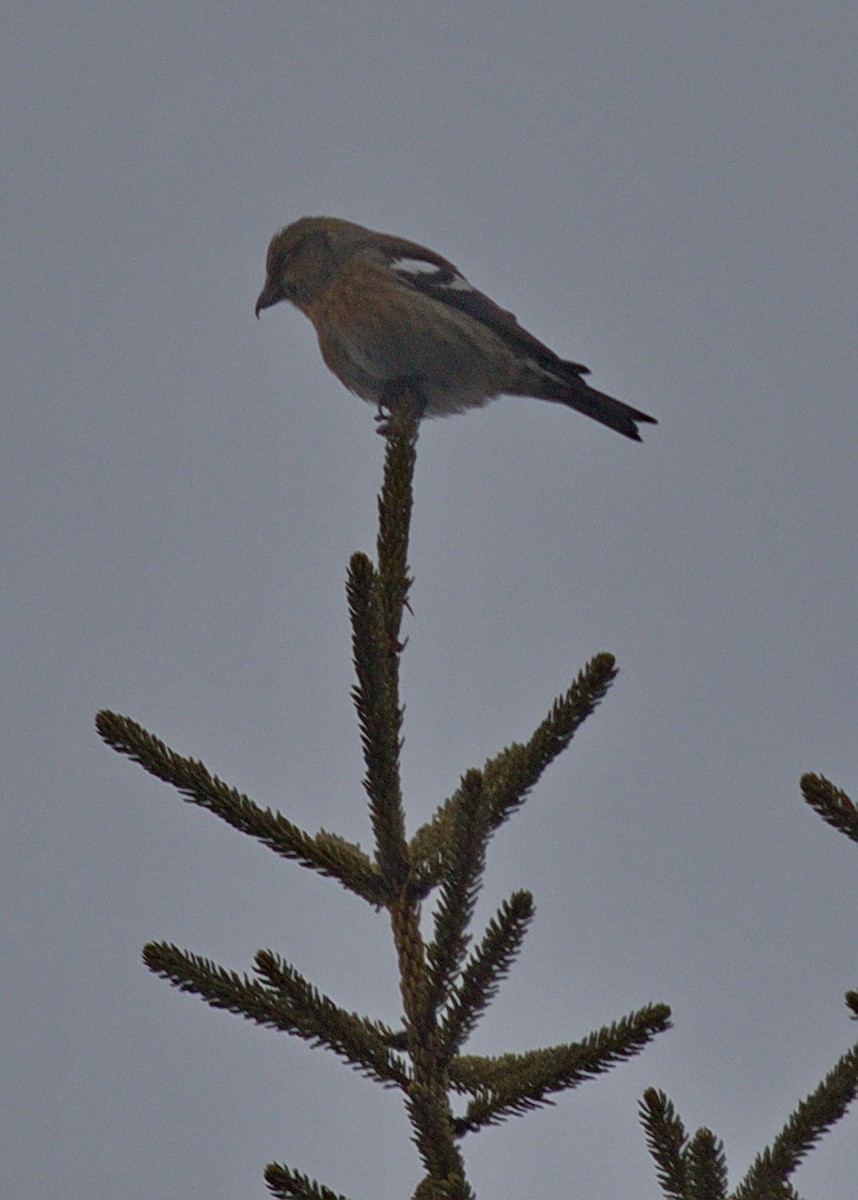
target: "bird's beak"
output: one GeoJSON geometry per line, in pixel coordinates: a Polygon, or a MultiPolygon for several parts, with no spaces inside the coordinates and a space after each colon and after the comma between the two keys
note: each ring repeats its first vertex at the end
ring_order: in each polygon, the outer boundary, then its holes
{"type": "Polygon", "coordinates": [[[282,294],[269,278],[267,279],[263,288],[257,300],[255,308],[255,314],[258,319],[261,310],[270,307],[274,305],[284,298],[282,294]]]}

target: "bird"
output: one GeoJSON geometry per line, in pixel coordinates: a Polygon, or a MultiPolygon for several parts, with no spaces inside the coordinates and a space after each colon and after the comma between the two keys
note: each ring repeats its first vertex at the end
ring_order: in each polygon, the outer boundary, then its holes
{"type": "Polygon", "coordinates": [[[377,407],[380,415],[408,388],[417,399],[420,418],[445,416],[481,406],[500,394],[533,397],[568,406],[630,439],[641,442],[638,424],[657,424],[655,418],[591,387],[583,377],[591,373],[583,364],[561,358],[520,325],[515,316],[474,287],[451,262],[422,245],[335,217],[301,217],[274,235],[267,250],[265,283],[255,305],[255,314],[286,300],[306,315],[315,327],[323,361],[346,388],[377,407]]]}

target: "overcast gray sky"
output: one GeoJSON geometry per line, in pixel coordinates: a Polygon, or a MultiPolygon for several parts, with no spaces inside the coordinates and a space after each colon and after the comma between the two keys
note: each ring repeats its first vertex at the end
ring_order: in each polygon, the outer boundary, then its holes
{"type": "MultiPolygon", "coordinates": [[[[263,1196],[262,1165],[279,1158],[358,1200],[400,1200],[420,1175],[399,1101],[307,1045],[215,1012],[151,976],[138,961],[143,942],[163,938],[243,971],[260,945],[275,949],[346,1007],[397,1020],[393,956],[385,921],[342,891],[231,831],[102,746],[92,728],[98,707],[118,708],[291,820],[368,842],[342,580],[349,553],[372,546],[382,447],[369,409],[324,370],[309,323],[285,306],[252,319],[270,234],[299,215],[330,213],[432,245],[560,353],[590,365],[595,385],[660,418],[640,447],[558,406],[516,398],[423,428],[419,446],[411,564],[416,578],[404,671],[407,805],[413,828],[451,791],[461,771],[529,732],[589,657],[613,651],[622,672],[607,700],[492,848],[481,923],[515,887],[532,888],[539,910],[522,958],[471,1047],[488,1054],[576,1038],[652,1000],[672,1005],[676,1027],[632,1063],[560,1099],[557,1106],[467,1140],[467,1165],[480,1198],[659,1196],[635,1108],[646,1085],[666,1089],[690,1128],[706,1123],[725,1139],[732,1183],[855,1038],[841,996],[858,982],[855,848],[802,805],[799,775],[819,770],[858,797],[856,186],[858,11],[852,3],[263,3],[160,6],[82,2],[6,5],[0,79],[3,96],[3,538],[4,1046],[3,1195],[86,1200],[263,1196]]],[[[796,1180],[808,1198],[852,1197],[858,1165],[857,1110],[812,1155],[796,1180]]]]}

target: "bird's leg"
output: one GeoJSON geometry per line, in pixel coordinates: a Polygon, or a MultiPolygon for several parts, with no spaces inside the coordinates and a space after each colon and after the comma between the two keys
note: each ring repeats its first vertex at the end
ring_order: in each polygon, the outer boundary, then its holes
{"type": "Polygon", "coordinates": [[[387,436],[393,411],[404,402],[415,406],[418,424],[425,411],[426,401],[420,390],[418,376],[399,377],[384,385],[378,400],[375,419],[378,433],[383,436],[387,436]]]}
{"type": "Polygon", "coordinates": [[[389,414],[385,407],[385,403],[383,399],[379,399],[376,410],[375,417],[377,428],[377,433],[382,436],[386,436],[389,428],[389,414]]]}

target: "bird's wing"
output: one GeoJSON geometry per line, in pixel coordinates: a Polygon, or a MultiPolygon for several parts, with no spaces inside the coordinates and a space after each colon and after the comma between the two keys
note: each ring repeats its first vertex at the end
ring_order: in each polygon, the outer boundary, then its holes
{"type": "Polygon", "coordinates": [[[511,348],[531,359],[540,367],[553,372],[562,367],[562,374],[585,375],[591,373],[584,365],[563,360],[521,326],[512,312],[505,310],[477,289],[446,260],[430,251],[413,243],[402,243],[402,252],[391,254],[387,264],[400,280],[427,296],[461,310],[491,330],[511,348]]]}

